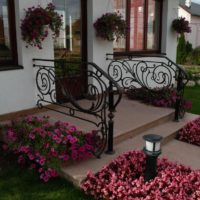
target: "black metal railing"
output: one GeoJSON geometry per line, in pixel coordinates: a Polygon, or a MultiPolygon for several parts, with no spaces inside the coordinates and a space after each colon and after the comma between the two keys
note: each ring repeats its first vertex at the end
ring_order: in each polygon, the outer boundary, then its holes
{"type": "Polygon", "coordinates": [[[112,54],[107,54],[107,60],[111,60],[108,67],[108,72],[109,76],[113,78],[119,85],[125,89],[129,89],[133,87],[144,87],[150,90],[157,89],[161,89],[164,87],[175,87],[177,95],[175,106],[175,120],[177,121],[184,116],[185,111],[183,95],[184,95],[184,89],[189,79],[187,74],[185,70],[167,57],[163,55],[138,55],[124,54],[123,56],[117,57],[112,54]]]}
{"type": "Polygon", "coordinates": [[[37,99],[37,106],[41,108],[47,104],[53,104],[57,105],[56,107],[51,106],[47,108],[66,115],[89,122],[97,127],[96,134],[96,147],[95,154],[98,158],[107,147],[107,153],[113,153],[113,130],[114,123],[113,119],[115,110],[122,97],[122,90],[120,86],[98,66],[91,62],[68,62],[64,60],[33,59],[33,66],[36,70],[37,99]],[[67,69],[76,65],[81,66],[79,73],[70,73],[67,69]],[[87,100],[87,104],[81,105],[79,99],[83,98],[87,100]],[[64,97],[65,102],[59,100],[57,96],[61,92],[62,97],[64,97]],[[73,77],[78,77],[81,73],[81,76],[72,83],[72,76],[73,77]],[[76,89],[76,85],[85,86],[80,89],[76,89]],[[68,79],[67,83],[62,82],[64,77],[68,79]],[[80,95],[75,94],[77,90],[80,95]],[[62,108],[64,109],[58,109],[57,106],[62,108]],[[71,84],[70,88],[66,87],[71,84]]]}

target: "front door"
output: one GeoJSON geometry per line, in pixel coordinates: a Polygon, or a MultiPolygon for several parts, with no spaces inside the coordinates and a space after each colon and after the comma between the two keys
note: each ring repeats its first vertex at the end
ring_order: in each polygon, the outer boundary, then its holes
{"type": "Polygon", "coordinates": [[[58,60],[62,59],[62,62],[57,61],[55,65],[56,69],[56,75],[59,79],[59,83],[60,84],[56,83],[56,91],[57,101],[62,103],[67,100],[63,92],[62,86],[75,98],[80,98],[85,91],[86,81],[87,80],[85,70],[86,66],[80,63],[87,61],[87,26],[86,28],[87,20],[87,5],[86,0],[83,1],[79,0],[52,0],[55,6],[58,13],[62,15],[63,21],[63,28],[60,32],[60,36],[56,40],[54,43],[54,49],[55,59],[58,60]]]}

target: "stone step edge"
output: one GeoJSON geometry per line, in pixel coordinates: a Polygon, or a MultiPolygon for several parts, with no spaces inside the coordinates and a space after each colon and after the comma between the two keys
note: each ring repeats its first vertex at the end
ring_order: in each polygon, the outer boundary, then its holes
{"type": "Polygon", "coordinates": [[[138,135],[143,132],[147,131],[149,129],[153,128],[157,126],[165,123],[171,120],[173,120],[174,112],[172,112],[155,120],[149,122],[145,124],[141,125],[138,127],[136,127],[136,128],[116,136],[114,136],[114,145],[116,145],[120,143],[121,142],[122,142],[131,137],[134,137],[138,135]]]}

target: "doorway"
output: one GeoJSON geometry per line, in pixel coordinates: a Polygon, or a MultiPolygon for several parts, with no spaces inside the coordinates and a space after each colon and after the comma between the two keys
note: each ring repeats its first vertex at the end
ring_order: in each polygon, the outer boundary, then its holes
{"type": "Polygon", "coordinates": [[[54,43],[54,55],[56,60],[55,64],[57,80],[56,83],[56,96],[57,102],[62,103],[66,102],[68,100],[63,93],[62,86],[75,98],[81,98],[86,89],[87,78],[86,71],[86,65],[82,63],[87,62],[87,1],[75,0],[53,0],[57,12],[62,15],[63,21],[63,27],[61,31],[59,36],[54,43]]]}

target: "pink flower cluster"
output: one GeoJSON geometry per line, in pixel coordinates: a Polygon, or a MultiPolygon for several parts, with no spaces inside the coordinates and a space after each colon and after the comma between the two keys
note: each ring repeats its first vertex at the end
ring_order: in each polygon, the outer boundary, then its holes
{"type": "Polygon", "coordinates": [[[95,27],[97,37],[100,37],[105,40],[112,41],[116,39],[117,40],[120,38],[124,38],[126,33],[126,23],[122,16],[119,12],[115,13],[117,12],[113,13],[107,13],[103,14],[100,18],[98,18],[94,24],[94,29],[95,27]]]}
{"type": "MultiPolygon", "coordinates": [[[[155,88],[154,90],[150,90],[144,87],[140,87],[142,88],[132,88],[127,90],[126,93],[129,99],[138,100],[148,104],[151,104],[155,106],[162,107],[174,107],[177,99],[178,98],[176,89],[167,87],[161,88],[163,89],[155,88]]],[[[191,109],[192,107],[192,102],[187,100],[183,99],[183,105],[184,109],[191,109]]]]}
{"type": "Polygon", "coordinates": [[[22,38],[25,42],[26,40],[27,45],[34,46],[40,49],[42,49],[42,42],[48,35],[48,30],[46,26],[52,30],[53,34],[53,38],[58,37],[62,26],[62,16],[59,15],[55,10],[55,6],[51,3],[49,3],[46,8],[42,8],[41,6],[35,7],[31,7],[26,10],[26,14],[24,19],[22,20],[21,27],[22,38]]]}
{"type": "Polygon", "coordinates": [[[6,140],[8,144],[1,147],[6,151],[11,151],[15,153],[18,157],[18,163],[23,164],[28,164],[31,169],[36,169],[38,172],[40,177],[43,181],[47,182],[50,178],[58,176],[58,171],[61,164],[67,161],[77,161],[87,159],[93,156],[94,150],[93,132],[91,133],[84,133],[77,130],[75,126],[71,126],[67,123],[58,121],[54,124],[50,124],[47,117],[40,118],[31,116],[24,119],[12,122],[12,124],[6,126],[6,140]]]}
{"type": "Polygon", "coordinates": [[[186,124],[179,132],[177,138],[180,140],[193,144],[200,146],[200,117],[186,124]]]}
{"type": "Polygon", "coordinates": [[[145,159],[145,154],[141,151],[132,151],[120,156],[99,172],[95,175],[89,171],[87,178],[83,183],[81,187],[88,194],[92,195],[95,199],[118,200],[185,200],[189,200],[200,199],[200,171],[192,171],[190,168],[167,161],[167,159],[159,159],[158,162],[157,177],[153,180],[146,182],[144,181],[145,159]]]}

